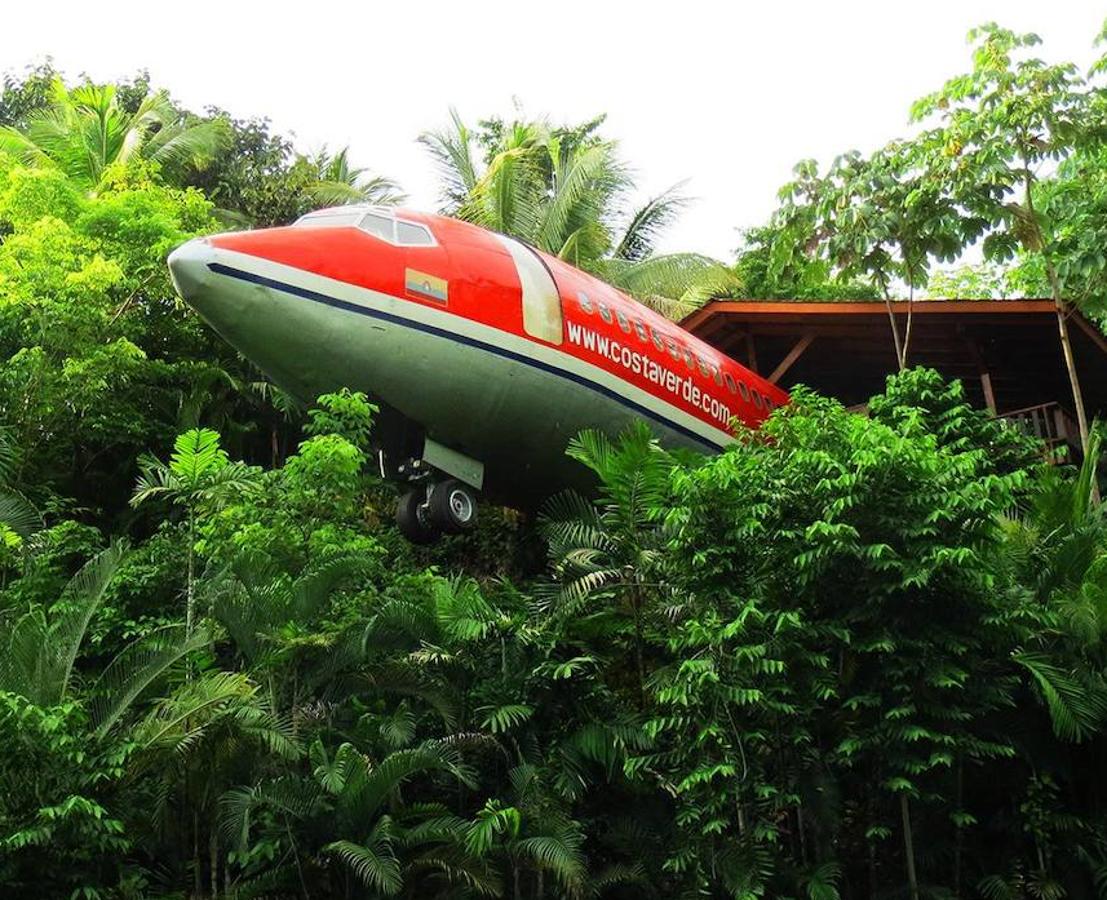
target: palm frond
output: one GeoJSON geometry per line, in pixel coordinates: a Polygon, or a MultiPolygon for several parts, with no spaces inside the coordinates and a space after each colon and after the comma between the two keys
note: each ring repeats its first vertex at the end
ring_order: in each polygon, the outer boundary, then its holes
{"type": "Polygon", "coordinates": [[[1056,735],[1064,740],[1079,742],[1094,734],[1107,714],[1107,695],[1101,685],[1090,685],[1081,683],[1075,674],[1064,671],[1043,654],[1023,651],[1013,655],[1013,659],[1031,675],[1048,710],[1056,735]]]}
{"type": "Polygon", "coordinates": [[[27,135],[11,126],[0,126],[0,154],[5,154],[27,165],[48,165],[52,162],[45,149],[27,135]]]}
{"type": "Polygon", "coordinates": [[[464,782],[470,782],[465,773],[453,758],[453,753],[435,744],[427,744],[417,748],[394,751],[360,778],[352,778],[340,798],[340,803],[346,814],[363,821],[370,821],[389,796],[393,794],[404,782],[416,775],[434,772],[444,772],[464,782]]]}
{"type": "Polygon", "coordinates": [[[519,841],[516,845],[517,852],[527,857],[538,867],[553,873],[567,894],[575,897],[582,891],[587,870],[581,849],[583,845],[583,836],[577,828],[568,826],[552,834],[530,837],[519,841]]]}
{"type": "Polygon", "coordinates": [[[652,256],[636,261],[613,259],[605,263],[599,273],[614,285],[671,319],[679,319],[698,308],[714,296],[731,295],[740,289],[739,279],[733,271],[718,261],[704,255],[692,253],[674,253],[652,256]]]}
{"type": "Polygon", "coordinates": [[[293,776],[286,776],[247,787],[236,787],[225,792],[219,799],[219,828],[230,845],[244,852],[249,842],[249,835],[254,818],[260,809],[280,813],[294,820],[305,820],[323,811],[322,795],[317,785],[307,780],[293,776]]]}
{"type": "Polygon", "coordinates": [[[681,192],[687,182],[680,182],[648,200],[645,204],[634,212],[614,253],[614,257],[632,262],[643,261],[654,253],[657,241],[663,231],[672,225],[689,204],[690,199],[681,192]]]}
{"type": "Polygon", "coordinates": [[[185,635],[183,626],[172,625],[137,640],[121,651],[103,671],[93,685],[92,720],[97,736],[103,736],[125,715],[136,700],[174,665],[191,653],[204,647],[211,638],[204,628],[198,628],[190,635],[185,635]]]}
{"type": "Polygon", "coordinates": [[[163,122],[153,134],[143,142],[142,154],[148,158],[168,167],[190,166],[201,170],[210,163],[228,143],[230,136],[226,126],[220,119],[216,121],[190,124],[177,121],[163,122]]]}
{"type": "Polygon", "coordinates": [[[257,692],[257,687],[244,673],[214,672],[195,679],[182,686],[171,696],[163,700],[135,727],[133,735],[140,748],[145,750],[168,749],[183,753],[189,750],[212,724],[224,719],[244,704],[252,702],[257,692]]]}
{"type": "Polygon", "coordinates": [[[437,164],[443,185],[442,193],[447,212],[454,212],[466,203],[479,181],[477,166],[473,156],[473,142],[472,135],[461,119],[456,109],[450,108],[451,130],[423,133],[417,140],[428,149],[437,164]]]}
{"type": "Polygon", "coordinates": [[[335,206],[358,203],[369,203],[377,205],[395,205],[404,202],[406,196],[395,182],[383,176],[376,176],[351,184],[343,181],[331,180],[320,180],[308,186],[306,192],[314,204],[321,206],[335,206]]]}
{"type": "Polygon", "coordinates": [[[557,253],[563,251],[571,233],[575,231],[584,223],[597,221],[608,199],[625,181],[625,172],[615,157],[613,144],[602,143],[578,149],[569,159],[554,159],[554,182],[552,195],[544,205],[540,228],[533,243],[548,252],[557,253]]]}
{"type": "Polygon", "coordinates": [[[128,552],[126,541],[117,541],[88,561],[70,580],[63,591],[59,604],[63,610],[51,623],[49,631],[49,645],[43,651],[50,654],[49,676],[52,682],[51,692],[56,698],[53,702],[60,702],[65,695],[76,659],[92,617],[98,608],[110,583],[128,552]]]}
{"type": "Polygon", "coordinates": [[[346,840],[332,842],[323,848],[324,852],[335,856],[345,865],[351,869],[357,878],[378,894],[389,896],[399,893],[403,885],[399,861],[392,850],[391,841],[381,829],[375,839],[366,844],[359,844],[346,840]]]}
{"type": "Polygon", "coordinates": [[[25,541],[44,528],[45,523],[41,514],[23,495],[13,490],[0,490],[0,525],[6,526],[25,541]]]}

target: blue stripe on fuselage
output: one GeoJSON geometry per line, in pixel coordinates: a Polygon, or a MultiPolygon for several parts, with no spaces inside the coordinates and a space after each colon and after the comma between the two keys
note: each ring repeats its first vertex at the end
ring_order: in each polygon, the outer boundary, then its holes
{"type": "Polygon", "coordinates": [[[346,301],[315,291],[219,263],[207,263],[210,270],[221,275],[256,284],[329,306],[421,331],[497,355],[557,376],[586,387],[633,410],[638,413],[716,451],[723,449],[724,445],[716,443],[683,426],[676,423],[607,387],[578,374],[497,346],[444,329],[346,301]]]}

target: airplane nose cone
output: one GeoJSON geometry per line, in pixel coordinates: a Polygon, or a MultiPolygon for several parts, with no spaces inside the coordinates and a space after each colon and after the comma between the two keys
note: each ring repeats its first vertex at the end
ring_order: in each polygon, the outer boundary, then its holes
{"type": "Polygon", "coordinates": [[[173,282],[180,296],[193,307],[199,310],[210,293],[205,289],[209,286],[212,276],[208,263],[213,259],[213,250],[209,241],[203,238],[198,238],[189,241],[174,250],[168,257],[168,264],[173,282]]]}

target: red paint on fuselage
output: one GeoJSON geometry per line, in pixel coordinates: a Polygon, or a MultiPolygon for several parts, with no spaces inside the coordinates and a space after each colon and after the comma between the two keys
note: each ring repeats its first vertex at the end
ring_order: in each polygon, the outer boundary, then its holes
{"type": "Polygon", "coordinates": [[[209,239],[215,247],[239,252],[441,310],[545,346],[598,367],[718,429],[731,430],[710,411],[723,406],[745,425],[757,427],[767,416],[771,408],[787,401],[787,393],[660,315],[603,282],[552,256],[536,251],[552,275],[561,298],[563,323],[561,344],[552,345],[529,334],[524,330],[520,280],[514,261],[496,235],[474,225],[449,218],[404,210],[394,211],[399,218],[428,226],[438,245],[423,247],[397,246],[353,226],[300,228],[291,227],[218,235],[209,239]],[[682,391],[638,373],[617,358],[623,348],[685,381],[691,379],[702,399],[697,404],[682,391]],[[448,281],[448,300],[444,303],[405,289],[405,271],[410,268],[448,281]],[[608,353],[570,341],[570,325],[591,332],[608,353]],[[591,303],[590,313],[580,301],[583,292],[591,303]]]}

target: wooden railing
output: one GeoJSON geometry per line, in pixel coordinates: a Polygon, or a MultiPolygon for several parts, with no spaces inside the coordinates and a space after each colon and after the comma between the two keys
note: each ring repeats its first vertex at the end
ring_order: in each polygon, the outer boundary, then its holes
{"type": "Polygon", "coordinates": [[[1079,431],[1076,421],[1059,403],[1051,402],[1015,410],[1002,412],[998,414],[1017,425],[1030,435],[1040,438],[1052,449],[1065,445],[1079,452],[1080,446],[1079,431]]]}

